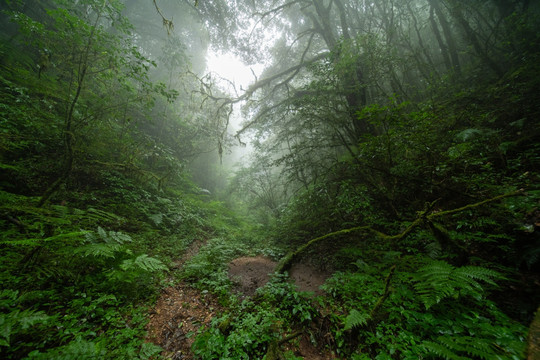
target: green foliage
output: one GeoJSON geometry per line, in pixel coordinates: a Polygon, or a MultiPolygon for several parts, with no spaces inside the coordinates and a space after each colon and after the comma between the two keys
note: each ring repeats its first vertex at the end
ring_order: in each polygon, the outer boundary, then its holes
{"type": "Polygon", "coordinates": [[[222,333],[218,325],[229,320],[227,314],[223,317],[217,317],[212,320],[211,328],[198,335],[193,345],[193,349],[195,354],[204,360],[217,359],[250,359],[254,357],[261,358],[264,356],[267,343],[275,338],[276,334],[273,333],[274,324],[277,320],[273,313],[260,308],[260,311],[252,312],[245,311],[242,315],[236,318],[229,323],[230,329],[227,329],[227,334],[222,333]]]}
{"type": "Polygon", "coordinates": [[[345,325],[344,329],[345,331],[350,330],[356,327],[363,326],[367,325],[367,322],[370,316],[357,310],[353,309],[345,319],[345,325]]]}
{"type": "MultiPolygon", "coordinates": [[[[286,281],[286,276],[276,276],[265,286],[259,290],[254,300],[245,300],[241,303],[233,303],[228,314],[213,319],[210,327],[201,331],[197,336],[193,345],[194,353],[203,359],[241,359],[264,358],[270,343],[281,339],[283,333],[287,333],[296,326],[309,326],[319,313],[310,302],[309,298],[295,291],[294,286],[286,281]]],[[[289,354],[287,359],[296,359],[289,354]]]]}
{"type": "Polygon", "coordinates": [[[443,261],[437,261],[420,268],[413,278],[416,281],[414,286],[426,308],[427,309],[447,298],[451,297],[455,300],[461,296],[471,296],[477,298],[481,298],[483,294],[483,287],[479,281],[484,282],[488,284],[495,285],[494,280],[499,280],[503,277],[497,272],[486,268],[474,266],[468,266],[457,268],[443,261]]]}
{"type": "Polygon", "coordinates": [[[364,266],[362,271],[372,274],[350,286],[348,280],[354,278],[351,274],[337,273],[324,285],[334,298],[328,303],[336,309],[344,308],[345,313],[336,319],[336,338],[339,351],[347,357],[352,356],[350,346],[359,353],[371,354],[372,358],[383,355],[405,359],[429,358],[430,354],[449,359],[473,358],[490,359],[520,359],[525,348],[526,328],[509,318],[490,301],[483,296],[469,297],[459,296],[473,293],[477,295],[486,293],[480,281],[491,285],[495,279],[501,279],[499,274],[489,269],[478,267],[465,267],[457,268],[440,261],[428,261],[428,265],[411,262],[412,257],[408,257],[401,261],[398,267],[411,267],[412,273],[407,271],[399,272],[392,278],[391,294],[383,304],[382,311],[366,328],[367,314],[373,307],[376,298],[380,296],[382,279],[377,266],[364,266]],[[443,288],[453,288],[454,293],[444,293],[444,296],[453,296],[452,301],[441,301],[436,306],[432,304],[433,299],[442,297],[443,288]],[[348,331],[355,330],[358,338],[353,340],[352,344],[345,341],[348,331]],[[379,290],[379,294],[368,293],[374,288],[379,290]],[[446,279],[449,285],[442,285],[442,278],[446,279]],[[411,284],[410,278],[420,279],[411,284]]]}
{"type": "Polygon", "coordinates": [[[1,224],[3,253],[0,268],[0,276],[5,287],[0,295],[1,351],[7,358],[66,359],[75,356],[83,358],[136,358],[147,359],[157,353],[157,349],[142,345],[146,309],[134,307],[136,302],[146,299],[158,289],[156,279],[168,268],[159,260],[146,254],[135,253],[136,244],[132,237],[123,232],[105,229],[98,225],[96,231],[76,231],[80,224],[97,226],[96,222],[118,225],[121,218],[111,212],[92,209],[85,211],[57,205],[44,208],[33,207],[34,199],[2,191],[0,196],[5,200],[0,208],[3,215],[1,224]]]}
{"type": "Polygon", "coordinates": [[[520,359],[525,348],[526,328],[509,318],[484,296],[468,297],[459,295],[485,295],[484,287],[480,282],[490,285],[502,276],[490,269],[469,266],[457,268],[441,261],[424,260],[420,262],[410,255],[399,261],[398,268],[409,268],[412,272],[400,270],[392,277],[390,294],[375,317],[371,320],[368,314],[382,293],[383,280],[379,265],[362,266],[362,273],[338,273],[326,282],[325,288],[332,296],[328,303],[339,315],[334,320],[336,343],[339,352],[349,359],[362,354],[367,358],[383,357],[409,359],[428,358],[432,355],[448,359],[474,358],[489,359],[520,359]],[[452,301],[442,301],[444,296],[453,296],[452,301]],[[441,300],[435,307],[433,298],[441,300]],[[348,334],[355,334],[356,338],[350,339],[348,334]],[[454,293],[442,291],[452,288],[454,293]],[[410,279],[418,279],[411,283],[410,279]]]}
{"type": "Polygon", "coordinates": [[[205,246],[200,249],[198,253],[189,259],[184,265],[181,277],[194,282],[198,286],[204,289],[209,290],[219,295],[222,299],[226,300],[230,298],[231,282],[227,275],[227,264],[235,258],[247,254],[248,250],[243,243],[223,238],[215,238],[209,240],[205,246]]]}
{"type": "Polygon", "coordinates": [[[43,328],[52,318],[42,311],[38,311],[30,309],[21,310],[17,309],[16,305],[19,298],[17,290],[3,289],[0,293],[0,309],[2,310],[2,314],[0,314],[0,346],[10,348],[11,337],[23,334],[28,334],[32,330],[43,328]]]}
{"type": "MultiPolygon", "coordinates": [[[[192,349],[201,359],[262,359],[271,344],[299,329],[312,339],[349,359],[466,359],[523,359],[526,329],[488,298],[507,267],[536,272],[540,256],[538,221],[540,149],[537,102],[540,75],[537,23],[518,11],[495,18],[504,5],[458,2],[429,18],[440,23],[448,15],[452,32],[462,28],[470,43],[467,21],[475,30],[496,29],[483,52],[461,40],[453,50],[451,34],[444,34],[446,45],[431,51],[436,39],[428,35],[428,11],[420,11],[413,2],[367,5],[375,20],[364,23],[353,2],[335,2],[331,12],[309,8],[319,2],[293,2],[273,18],[288,24],[283,29],[304,33],[287,52],[281,46],[290,33],[275,45],[289,56],[299,53],[306,65],[286,74],[280,86],[252,87],[266,92],[256,101],[248,101],[249,127],[255,130],[255,162],[241,169],[231,182],[232,196],[210,189],[219,196],[196,196],[198,188],[190,182],[186,164],[201,163],[196,179],[218,188],[226,176],[211,173],[202,152],[212,151],[217,138],[220,150],[227,142],[226,119],[205,98],[198,110],[194,103],[202,83],[175,76],[188,68],[188,51],[200,45],[175,33],[164,43],[154,36],[138,34],[123,15],[134,11],[117,0],[54,0],[34,2],[6,1],[0,27],[0,273],[0,355],[8,359],[147,359],[159,357],[160,347],[143,342],[147,303],[158,293],[160,281],[190,244],[208,241],[177,276],[219,296],[228,309],[197,335],[192,349]],[[312,299],[278,276],[250,299],[240,302],[232,293],[226,264],[235,257],[258,254],[280,257],[289,248],[340,229],[365,225],[388,234],[400,234],[415,218],[458,207],[522,188],[524,195],[440,218],[436,225],[428,218],[417,231],[401,238],[348,233],[319,244],[305,255],[337,272],[325,284],[326,296],[312,299]],[[444,71],[443,52],[456,50],[462,67],[444,71]],[[226,206],[239,202],[247,218],[260,223],[251,227],[226,206]],[[339,16],[342,39],[338,41],[329,30],[339,16]],[[322,30],[311,35],[297,24],[322,30]],[[308,37],[310,51],[298,51],[308,37]],[[493,65],[506,68],[491,77],[493,65]],[[472,12],[460,18],[460,6],[472,12]],[[287,21],[308,14],[304,22],[287,21]],[[391,280],[383,275],[396,266],[391,280]],[[44,207],[38,196],[51,200],[44,207]],[[320,61],[308,63],[315,52],[320,61]],[[366,26],[370,35],[357,33],[366,26]]],[[[212,10],[212,2],[200,2],[201,12],[216,14],[230,9],[212,10]]],[[[249,46],[245,39],[229,36],[244,48],[249,46]]],[[[256,12],[270,14],[269,2],[256,12]]],[[[527,300],[537,307],[536,294],[527,300]]]]}

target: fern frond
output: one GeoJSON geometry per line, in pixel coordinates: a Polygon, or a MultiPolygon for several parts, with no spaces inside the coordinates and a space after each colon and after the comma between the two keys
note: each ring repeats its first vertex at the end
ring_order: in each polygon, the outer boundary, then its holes
{"type": "Polygon", "coordinates": [[[19,310],[15,310],[5,314],[0,314],[0,346],[10,347],[10,337],[20,329],[25,330],[37,324],[43,324],[50,320],[51,317],[47,315],[43,311],[25,310],[21,311],[19,310]]]}
{"type": "Polygon", "coordinates": [[[458,355],[446,347],[440,344],[430,341],[424,341],[422,345],[426,349],[428,353],[431,353],[436,355],[443,359],[448,360],[468,360],[468,358],[465,358],[458,355]]]}
{"type": "Polygon", "coordinates": [[[160,270],[168,270],[167,266],[164,265],[161,261],[155,258],[151,257],[150,258],[147,254],[143,254],[134,259],[130,259],[124,260],[120,266],[121,270],[128,271],[138,269],[145,271],[152,272],[160,270]]]}
{"type": "Polygon", "coordinates": [[[101,241],[108,244],[123,244],[128,242],[132,242],[132,238],[128,235],[121,232],[110,231],[108,232],[102,228],[98,226],[96,234],[91,232],[86,235],[86,241],[92,243],[98,243],[101,241]]]}
{"type": "Polygon", "coordinates": [[[108,242],[108,237],[107,233],[102,227],[98,227],[97,230],[97,232],[100,238],[106,242],[108,242]]]}
{"type": "Polygon", "coordinates": [[[97,222],[101,221],[104,222],[121,222],[125,219],[115,214],[101,210],[96,209],[92,208],[90,208],[86,210],[86,216],[92,220],[93,220],[97,222]]]}
{"type": "Polygon", "coordinates": [[[140,352],[141,354],[141,358],[145,358],[148,359],[156,357],[158,357],[156,356],[165,350],[161,347],[152,343],[148,343],[146,342],[142,344],[140,352]]]}
{"type": "Polygon", "coordinates": [[[100,345],[96,343],[88,341],[79,337],[64,346],[56,348],[50,350],[45,353],[48,359],[60,360],[85,359],[99,359],[104,358],[105,352],[106,350],[100,345]]]}
{"type": "Polygon", "coordinates": [[[344,330],[349,330],[356,327],[360,326],[364,326],[367,325],[367,321],[369,320],[369,314],[363,313],[355,309],[353,309],[346,318],[345,321],[345,326],[344,330]]]}
{"type": "Polygon", "coordinates": [[[36,246],[41,245],[46,242],[58,241],[65,240],[70,240],[74,239],[79,240],[82,236],[88,233],[85,231],[78,231],[80,232],[75,232],[60,234],[53,236],[45,238],[34,238],[18,240],[8,240],[0,241],[0,244],[15,246],[36,246]]]}
{"type": "Polygon", "coordinates": [[[425,250],[427,254],[427,256],[433,259],[439,258],[442,254],[442,249],[441,244],[437,241],[432,241],[425,246],[425,250]]]}
{"type": "Polygon", "coordinates": [[[43,323],[49,320],[51,317],[44,313],[46,312],[40,311],[26,310],[20,313],[19,323],[22,329],[25,330],[39,323],[43,323]]]}
{"type": "Polygon", "coordinates": [[[150,257],[146,254],[144,254],[139,256],[135,259],[134,264],[143,270],[151,272],[161,270],[168,270],[167,266],[166,266],[159,260],[155,258],[150,257]]]}
{"type": "Polygon", "coordinates": [[[454,266],[442,261],[436,261],[418,270],[414,277],[417,281],[414,285],[415,289],[426,307],[429,308],[438,303],[443,299],[451,295],[456,291],[449,281],[454,266]]]}
{"type": "Polygon", "coordinates": [[[36,246],[40,245],[40,239],[36,239],[34,238],[32,239],[12,240],[4,240],[0,241],[0,244],[18,247],[29,246],[36,246]]]}
{"type": "Polygon", "coordinates": [[[497,355],[494,351],[494,349],[489,341],[485,339],[481,338],[473,338],[466,336],[442,336],[437,338],[438,342],[453,351],[461,353],[465,353],[476,358],[480,358],[485,360],[489,360],[494,359],[497,355]]]}
{"type": "Polygon", "coordinates": [[[486,268],[477,266],[464,266],[455,270],[454,275],[462,277],[466,277],[471,279],[475,281],[480,280],[486,283],[496,286],[496,283],[492,280],[495,279],[500,280],[504,279],[502,275],[498,272],[491,269],[486,268]]]}
{"type": "Polygon", "coordinates": [[[109,237],[112,241],[113,240],[119,244],[123,244],[128,242],[132,242],[132,238],[128,235],[121,232],[109,231],[109,237]]]}
{"type": "Polygon", "coordinates": [[[481,267],[473,266],[467,266],[459,268],[455,268],[451,265],[443,261],[435,261],[430,264],[425,266],[418,270],[414,277],[417,282],[413,285],[427,309],[445,299],[452,296],[456,298],[461,295],[471,295],[474,297],[481,297],[484,291],[484,287],[479,281],[493,285],[496,285],[493,279],[502,279],[502,276],[497,272],[493,270],[481,267]]]}
{"type": "Polygon", "coordinates": [[[163,221],[163,214],[159,213],[155,214],[153,214],[149,216],[149,219],[153,221],[156,226],[160,226],[163,221]]]}
{"type": "Polygon", "coordinates": [[[418,270],[417,277],[421,278],[434,280],[441,281],[446,281],[450,275],[454,268],[453,266],[443,261],[434,261],[430,264],[425,266],[418,270]]]}
{"type": "Polygon", "coordinates": [[[87,256],[102,257],[114,258],[116,253],[122,249],[121,244],[111,243],[113,244],[105,243],[94,243],[85,245],[76,249],[74,253],[79,253],[83,254],[86,258],[87,256]]]}

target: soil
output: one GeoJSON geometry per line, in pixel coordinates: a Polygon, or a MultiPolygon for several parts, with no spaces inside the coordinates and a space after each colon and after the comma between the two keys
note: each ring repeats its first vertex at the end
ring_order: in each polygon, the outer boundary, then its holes
{"type": "MultiPolygon", "coordinates": [[[[165,358],[175,360],[183,360],[194,359],[191,349],[195,336],[202,325],[208,326],[214,316],[221,314],[224,310],[215,297],[209,293],[193,288],[184,282],[164,290],[150,314],[150,320],[147,326],[148,335],[146,340],[159,345],[166,350],[162,354],[165,358]]],[[[243,257],[233,260],[229,265],[229,276],[236,285],[235,290],[241,297],[254,296],[257,288],[264,286],[269,280],[277,263],[265,257],[243,257]]],[[[290,276],[297,286],[299,291],[308,291],[318,295],[324,294],[319,288],[330,275],[316,270],[305,264],[296,264],[291,269],[290,276]]],[[[295,355],[312,360],[324,360],[337,358],[331,353],[317,349],[309,339],[308,334],[304,334],[284,346],[285,349],[293,351],[295,355]]],[[[196,240],[176,264],[178,268],[188,259],[197,253],[204,242],[196,240]]]]}
{"type": "Polygon", "coordinates": [[[540,306],[537,311],[533,321],[530,326],[528,342],[528,360],[536,360],[540,359],[540,306]]]}
{"type": "Polygon", "coordinates": [[[196,333],[202,325],[209,325],[212,318],[223,311],[216,298],[209,294],[193,288],[186,284],[182,283],[181,284],[165,289],[158,300],[154,309],[150,314],[150,320],[147,326],[147,341],[157,344],[165,350],[162,354],[165,358],[175,360],[186,359],[193,359],[193,355],[191,349],[196,333]]]}
{"type": "MultiPolygon", "coordinates": [[[[229,265],[229,276],[236,285],[236,291],[246,296],[251,296],[255,294],[256,289],[265,285],[269,280],[272,273],[277,265],[277,263],[265,257],[258,256],[256,257],[243,257],[235,259],[229,265]]],[[[319,271],[311,266],[301,263],[297,263],[292,266],[290,273],[290,277],[297,287],[298,291],[308,292],[312,292],[316,295],[322,295],[323,291],[319,288],[326,280],[330,274],[319,271]]]]}
{"type": "Polygon", "coordinates": [[[295,263],[291,268],[290,272],[290,276],[293,280],[297,287],[299,291],[312,292],[316,295],[323,295],[323,291],[320,288],[331,275],[330,273],[317,270],[317,269],[307,264],[301,263],[295,263]]]}

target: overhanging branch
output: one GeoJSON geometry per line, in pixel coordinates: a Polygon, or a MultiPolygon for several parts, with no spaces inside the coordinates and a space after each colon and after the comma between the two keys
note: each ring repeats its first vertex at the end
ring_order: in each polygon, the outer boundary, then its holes
{"type": "Polygon", "coordinates": [[[312,245],[326,239],[337,236],[352,233],[356,233],[371,234],[383,240],[399,241],[403,239],[415,229],[424,223],[428,223],[433,219],[439,217],[457,213],[484,205],[496,201],[506,198],[524,194],[524,188],[516,191],[497,196],[480,202],[466,205],[462,207],[450,210],[427,214],[432,211],[432,206],[428,206],[427,209],[419,212],[417,218],[401,233],[394,235],[387,235],[369,226],[361,226],[345,229],[330,233],[324,235],[313,239],[301,246],[296,250],[288,254],[281,260],[276,268],[275,272],[282,273],[289,270],[293,263],[299,256],[303,252],[312,245]]]}

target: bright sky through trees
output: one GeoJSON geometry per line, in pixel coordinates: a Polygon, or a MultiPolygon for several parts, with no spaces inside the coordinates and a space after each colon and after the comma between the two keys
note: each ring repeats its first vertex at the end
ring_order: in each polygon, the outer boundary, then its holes
{"type": "MultiPolygon", "coordinates": [[[[234,90],[229,82],[233,83],[239,93],[241,93],[246,89],[255,81],[254,73],[258,78],[263,70],[264,66],[260,64],[249,66],[245,65],[239,58],[230,53],[222,53],[213,51],[209,51],[207,57],[207,72],[216,75],[216,80],[220,88],[234,96],[234,90]]],[[[234,111],[231,117],[229,127],[233,133],[240,129],[243,120],[239,103],[234,105],[234,111]]],[[[249,145],[250,137],[244,137],[243,140],[248,146],[241,149],[237,149],[233,162],[237,161],[245,155],[252,151],[252,147],[249,145]]]]}
{"type": "MultiPolygon", "coordinates": [[[[224,53],[209,51],[207,58],[207,71],[217,75],[234,83],[238,91],[241,91],[240,87],[246,89],[249,85],[255,81],[255,78],[252,72],[253,71],[258,77],[263,69],[263,65],[246,66],[239,58],[230,53],[224,53]]],[[[220,83],[225,90],[232,91],[226,81],[221,81],[220,83]]]]}

